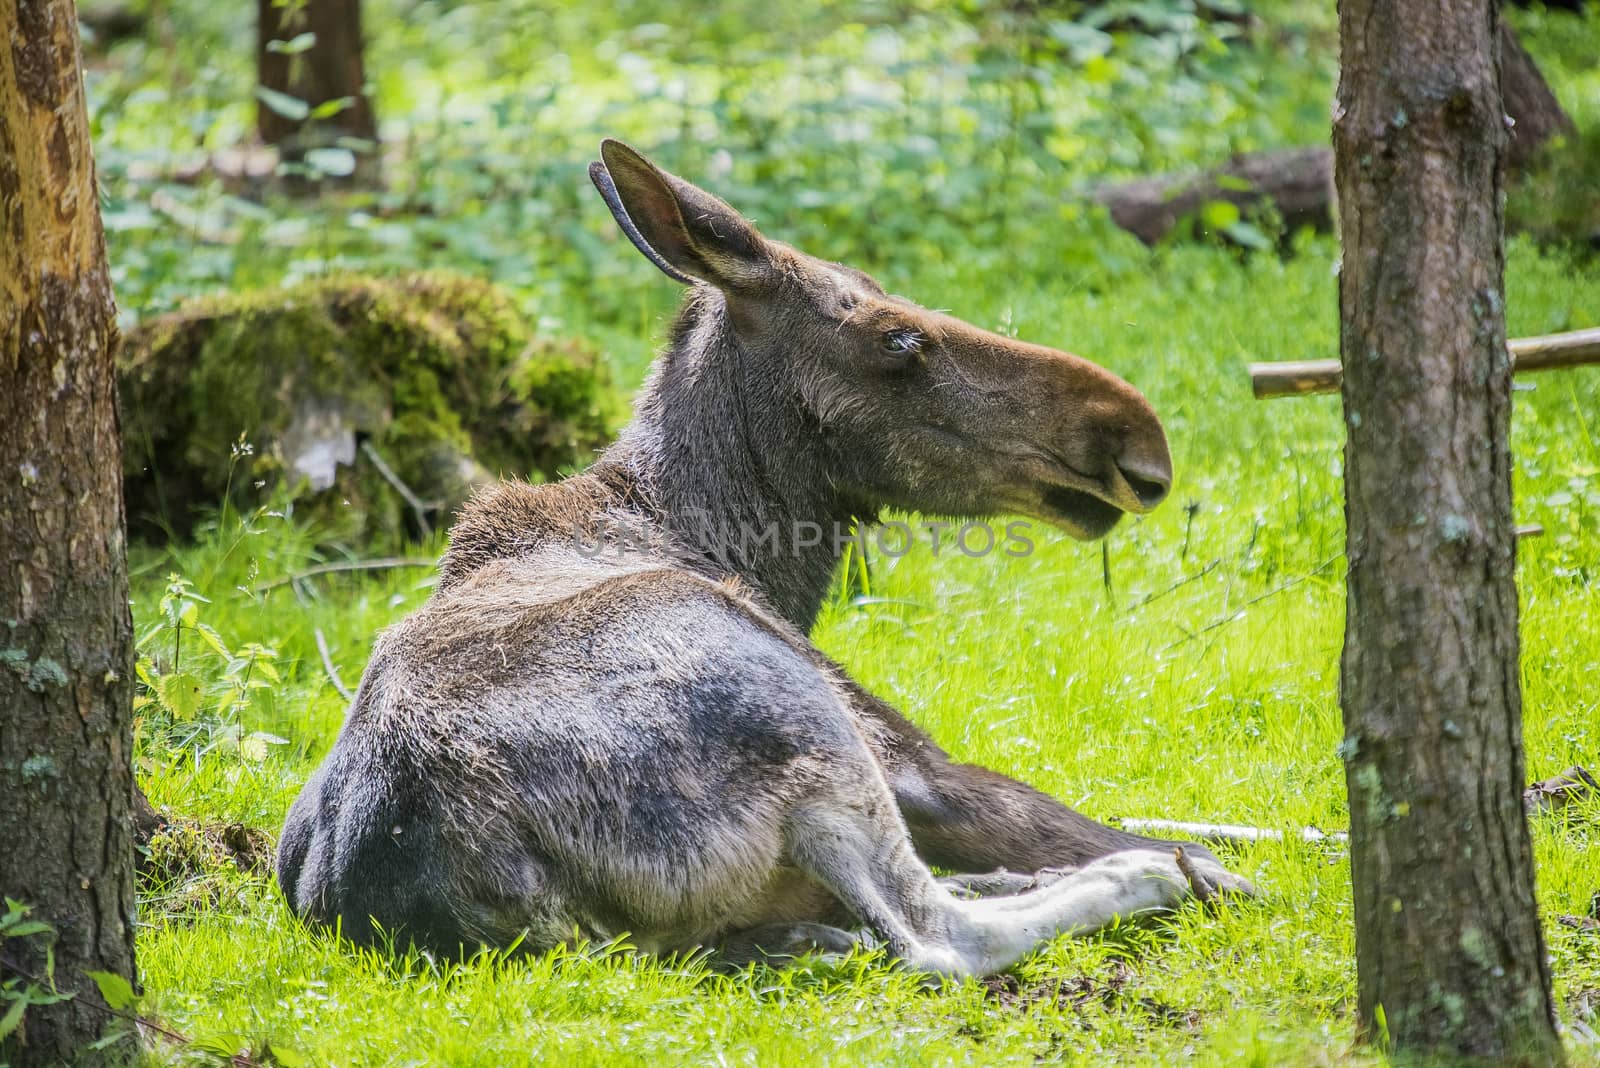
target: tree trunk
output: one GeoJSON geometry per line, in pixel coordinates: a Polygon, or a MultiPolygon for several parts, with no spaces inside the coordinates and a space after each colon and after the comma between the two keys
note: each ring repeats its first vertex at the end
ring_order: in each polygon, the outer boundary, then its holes
{"type": "MultiPolygon", "coordinates": [[[[118,342],[79,65],[77,20],[71,0],[0,0],[0,166],[0,799],[0,893],[34,906],[33,917],[54,926],[55,982],[75,999],[27,1009],[21,1030],[0,1044],[0,1060],[19,1065],[62,1065],[112,1024],[88,969],[134,978],[131,722],[133,651],[125,558],[114,362],[118,342]]],[[[0,976],[14,968],[39,976],[47,969],[40,938],[6,940],[0,976]]],[[[100,1057],[132,1056],[132,1042],[124,1041],[100,1057]]]]}
{"type": "Polygon", "coordinates": [[[1340,0],[1341,75],[1333,129],[1344,256],[1340,283],[1349,575],[1341,687],[1350,809],[1360,1021],[1366,1036],[1410,1051],[1559,1063],[1548,967],[1536,907],[1529,832],[1524,818],[1517,594],[1508,437],[1512,378],[1503,318],[1502,184],[1508,144],[1500,86],[1498,16],[1493,0],[1446,0],[1421,6],[1394,0],[1340,0]]]}
{"type": "MultiPolygon", "coordinates": [[[[1091,192],[1094,200],[1107,207],[1113,221],[1148,244],[1154,244],[1210,201],[1227,201],[1247,211],[1267,204],[1278,212],[1288,233],[1307,226],[1322,231],[1332,222],[1333,156],[1331,149],[1318,146],[1240,154],[1221,167],[1193,176],[1155,176],[1102,185],[1091,192]]],[[[1512,172],[1520,171],[1553,136],[1574,134],[1575,127],[1508,23],[1500,23],[1505,112],[1515,121],[1507,159],[1512,172]]]]}
{"type": "Polygon", "coordinates": [[[372,146],[356,152],[354,173],[324,175],[371,183],[378,179],[378,133],[373,107],[366,93],[360,0],[258,0],[258,83],[267,91],[258,102],[258,131],[265,142],[278,146],[281,160],[292,163],[304,161],[309,150],[336,146],[342,138],[355,138],[372,146]],[[315,109],[346,101],[334,114],[318,117],[315,109]]]}

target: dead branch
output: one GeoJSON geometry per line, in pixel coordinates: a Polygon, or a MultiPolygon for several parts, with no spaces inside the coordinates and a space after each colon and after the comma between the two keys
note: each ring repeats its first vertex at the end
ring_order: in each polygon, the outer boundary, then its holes
{"type": "Polygon", "coordinates": [[[1184,219],[1195,215],[1205,204],[1216,201],[1230,203],[1245,213],[1268,203],[1279,213],[1288,232],[1308,226],[1321,231],[1331,228],[1332,153],[1327,147],[1308,147],[1236,155],[1225,164],[1196,176],[1178,177],[1167,175],[1143,178],[1101,186],[1091,192],[1091,199],[1107,208],[1114,222],[1149,244],[1156,243],[1184,219]]]}
{"type": "Polygon", "coordinates": [[[251,587],[251,592],[260,593],[324,574],[408,567],[432,567],[438,563],[433,558],[389,557],[368,560],[344,561],[320,565],[251,587]]]}
{"type": "MultiPolygon", "coordinates": [[[[1138,834],[1179,834],[1210,841],[1251,843],[1266,841],[1283,841],[1290,836],[1307,843],[1346,843],[1349,833],[1342,831],[1327,832],[1309,827],[1287,834],[1282,830],[1241,825],[1148,818],[1122,818],[1117,821],[1123,830],[1138,834]]],[[[1587,770],[1580,766],[1575,766],[1555,777],[1534,783],[1523,794],[1529,814],[1549,813],[1573,801],[1593,796],[1600,786],[1587,770]]],[[[1179,848],[1179,865],[1186,870],[1187,859],[1179,848]]],[[[1589,919],[1582,926],[1600,926],[1600,919],[1589,919]]],[[[1600,913],[1600,893],[1591,910],[1600,913]]]]}
{"type": "MultiPolygon", "coordinates": [[[[1509,340],[1507,346],[1517,373],[1522,373],[1600,364],[1600,327],[1562,333],[1509,340]]],[[[1337,359],[1324,360],[1251,363],[1248,368],[1255,397],[1260,399],[1338,392],[1341,384],[1341,366],[1337,359]]]]}
{"type": "Polygon", "coordinates": [[[1558,810],[1573,802],[1591,797],[1600,789],[1592,775],[1583,766],[1573,766],[1557,776],[1533,783],[1524,792],[1524,804],[1529,815],[1548,814],[1558,810]]]}
{"type": "MultiPolygon", "coordinates": [[[[1161,819],[1123,818],[1118,821],[1123,830],[1139,834],[1182,834],[1210,841],[1241,842],[1285,841],[1285,831],[1239,825],[1181,821],[1161,819]]],[[[1346,832],[1325,832],[1308,826],[1293,835],[1306,843],[1345,842],[1349,839],[1346,832]]]]}
{"type": "Polygon", "coordinates": [[[327,640],[321,628],[317,626],[314,630],[314,636],[324,669],[332,684],[346,702],[352,701],[354,695],[341,678],[332,660],[327,640]]]}
{"type": "Polygon", "coordinates": [[[376,470],[405,501],[412,510],[417,521],[421,538],[426,539],[431,537],[432,529],[427,517],[428,508],[424,503],[404,482],[383,459],[368,439],[361,442],[361,450],[373,464],[376,470]]]}

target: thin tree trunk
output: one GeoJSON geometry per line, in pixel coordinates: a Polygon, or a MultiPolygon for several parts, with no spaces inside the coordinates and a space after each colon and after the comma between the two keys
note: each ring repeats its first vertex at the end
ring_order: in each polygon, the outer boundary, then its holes
{"type": "MultiPolygon", "coordinates": [[[[118,337],[98,205],[79,61],[77,20],[71,0],[0,0],[0,207],[0,799],[0,892],[35,907],[34,917],[54,926],[55,982],[77,997],[51,1006],[32,1006],[0,1052],[13,1065],[60,1065],[113,1022],[85,970],[99,970],[134,979],[131,717],[133,650],[125,559],[114,365],[118,337]]],[[[39,938],[6,940],[0,976],[14,968],[41,975],[46,959],[39,938]]],[[[102,1059],[132,1056],[131,1040],[99,1055],[102,1059]]]]}
{"type": "Polygon", "coordinates": [[[292,2],[258,0],[258,84],[313,110],[340,100],[348,102],[332,115],[299,117],[266,99],[257,102],[258,130],[264,141],[279,147],[281,158],[292,163],[303,160],[308,149],[332,147],[342,138],[357,138],[374,146],[357,154],[357,168],[350,178],[369,183],[378,179],[377,124],[372,104],[365,90],[364,53],[360,0],[307,0],[292,2]],[[309,47],[302,51],[285,51],[303,34],[315,35],[309,47]]]}
{"type": "Polygon", "coordinates": [[[1426,5],[1384,0],[1341,0],[1341,71],[1333,134],[1344,254],[1340,288],[1349,574],[1341,689],[1350,808],[1360,1019],[1365,1035],[1407,1050],[1559,1064],[1548,966],[1536,909],[1530,838],[1523,811],[1518,619],[1508,437],[1512,379],[1503,318],[1502,187],[1507,148],[1499,69],[1498,14],[1493,0],[1446,0],[1426,5]]]}

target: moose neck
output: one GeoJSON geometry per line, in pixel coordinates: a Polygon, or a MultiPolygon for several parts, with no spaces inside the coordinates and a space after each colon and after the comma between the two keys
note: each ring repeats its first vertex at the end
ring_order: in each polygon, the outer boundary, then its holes
{"type": "Polygon", "coordinates": [[[636,405],[634,418],[605,458],[623,469],[650,517],[689,549],[695,565],[733,574],[758,591],[784,619],[805,631],[811,627],[829,587],[840,551],[835,534],[847,535],[855,510],[830,487],[823,442],[815,423],[784,385],[788,378],[777,356],[740,341],[721,293],[703,285],[692,292],[675,322],[670,348],[658,359],[636,405]]]}

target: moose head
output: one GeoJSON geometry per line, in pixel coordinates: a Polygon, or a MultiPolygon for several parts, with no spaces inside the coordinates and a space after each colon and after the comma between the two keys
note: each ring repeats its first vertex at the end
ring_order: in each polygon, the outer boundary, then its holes
{"type": "Polygon", "coordinates": [[[1147,513],[1167,496],[1173,472],[1164,430],[1146,398],[1120,377],[1078,356],[1002,336],[894,296],[863,271],[820,259],[765,236],[724,201],[663,170],[623,143],[607,139],[589,173],[625,234],[662,272],[688,285],[711,287],[723,296],[726,323],[748,369],[762,376],[761,392],[799,406],[813,423],[813,448],[826,452],[826,460],[807,467],[862,511],[896,508],[967,517],[1016,513],[1049,522],[1084,540],[1107,534],[1125,512],[1147,513]]]}

